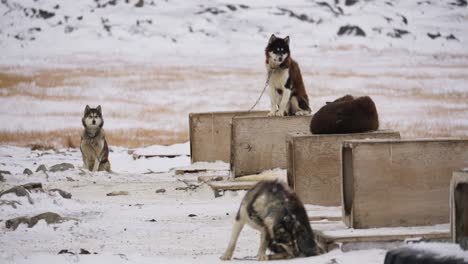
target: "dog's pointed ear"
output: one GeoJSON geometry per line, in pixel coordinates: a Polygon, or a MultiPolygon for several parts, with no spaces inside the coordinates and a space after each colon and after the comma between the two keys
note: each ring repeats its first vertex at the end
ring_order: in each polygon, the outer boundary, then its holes
{"type": "Polygon", "coordinates": [[[98,105],[97,110],[100,116],[101,114],[102,116],[102,109],[100,105],[98,105]]]}
{"type": "Polygon", "coordinates": [[[273,34],[272,34],[269,40],[269,44],[273,43],[276,39],[276,36],[273,34]]]}
{"type": "Polygon", "coordinates": [[[290,42],[290,37],[288,36],[284,38],[284,42],[285,41],[288,46],[290,42]]]}
{"type": "Polygon", "coordinates": [[[84,113],[84,115],[86,115],[90,112],[90,108],[89,105],[86,105],[84,113]]]}

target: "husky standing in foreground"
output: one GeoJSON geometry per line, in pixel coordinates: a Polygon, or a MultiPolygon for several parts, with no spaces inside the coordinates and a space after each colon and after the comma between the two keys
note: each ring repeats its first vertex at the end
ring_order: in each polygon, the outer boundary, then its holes
{"type": "Polygon", "coordinates": [[[271,103],[271,110],[267,116],[306,115],[311,113],[308,97],[304,85],[301,73],[298,64],[290,57],[289,42],[289,36],[283,39],[277,37],[273,34],[270,38],[267,46],[265,50],[267,71],[270,77],[268,83],[270,88],[269,92],[271,103]]]}
{"type": "Polygon", "coordinates": [[[221,257],[222,261],[231,259],[239,235],[244,225],[247,223],[254,228],[260,231],[260,245],[257,256],[258,260],[263,260],[293,258],[300,256],[313,256],[317,254],[317,249],[312,230],[306,212],[302,203],[293,191],[292,191],[284,184],[277,181],[261,181],[246,193],[238,211],[229,244],[225,252],[221,257]],[[266,255],[267,247],[274,255],[266,255]]]}
{"type": "Polygon", "coordinates": [[[81,136],[81,141],[80,148],[82,155],[84,166],[87,169],[91,171],[106,171],[111,172],[110,163],[108,159],[109,151],[105,137],[103,127],[104,122],[100,105],[96,108],[91,108],[87,105],[85,109],[83,118],[82,119],[82,123],[84,127],[84,130],[81,136]]]}

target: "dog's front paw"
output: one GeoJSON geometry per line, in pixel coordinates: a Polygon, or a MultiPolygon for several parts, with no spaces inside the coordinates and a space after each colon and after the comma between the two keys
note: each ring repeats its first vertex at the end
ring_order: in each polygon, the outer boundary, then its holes
{"type": "Polygon", "coordinates": [[[271,111],[266,115],[270,117],[272,116],[276,116],[277,111],[276,113],[276,111],[271,111]]]}
{"type": "Polygon", "coordinates": [[[294,114],[297,116],[303,116],[310,115],[310,112],[306,111],[298,111],[294,114]]]}
{"type": "Polygon", "coordinates": [[[287,114],[286,115],[285,111],[277,111],[276,114],[276,116],[286,116],[287,114]]]}
{"type": "Polygon", "coordinates": [[[220,260],[222,260],[226,261],[231,259],[232,258],[232,254],[225,254],[227,253],[223,254],[220,258],[220,260]]]}
{"type": "Polygon", "coordinates": [[[258,255],[257,259],[259,260],[257,261],[265,261],[269,260],[268,256],[265,254],[261,254],[263,255],[258,255]]]}

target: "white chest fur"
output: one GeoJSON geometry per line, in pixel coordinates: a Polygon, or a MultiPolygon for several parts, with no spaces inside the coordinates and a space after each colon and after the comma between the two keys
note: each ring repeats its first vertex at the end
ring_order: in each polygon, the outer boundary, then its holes
{"type": "Polygon", "coordinates": [[[270,88],[275,89],[283,89],[286,83],[289,76],[289,72],[288,69],[275,69],[274,71],[273,69],[270,77],[269,84],[270,88]]]}

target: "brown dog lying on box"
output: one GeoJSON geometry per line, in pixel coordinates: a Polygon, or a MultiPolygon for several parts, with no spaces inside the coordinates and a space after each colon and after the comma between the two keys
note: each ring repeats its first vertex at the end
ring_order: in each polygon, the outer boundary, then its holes
{"type": "Polygon", "coordinates": [[[377,130],[379,126],[378,115],[377,110],[373,101],[369,96],[358,97],[356,98],[350,95],[346,95],[346,96],[339,98],[332,102],[329,102],[315,113],[310,124],[310,131],[314,134],[332,134],[355,133],[359,133],[377,130]]]}

